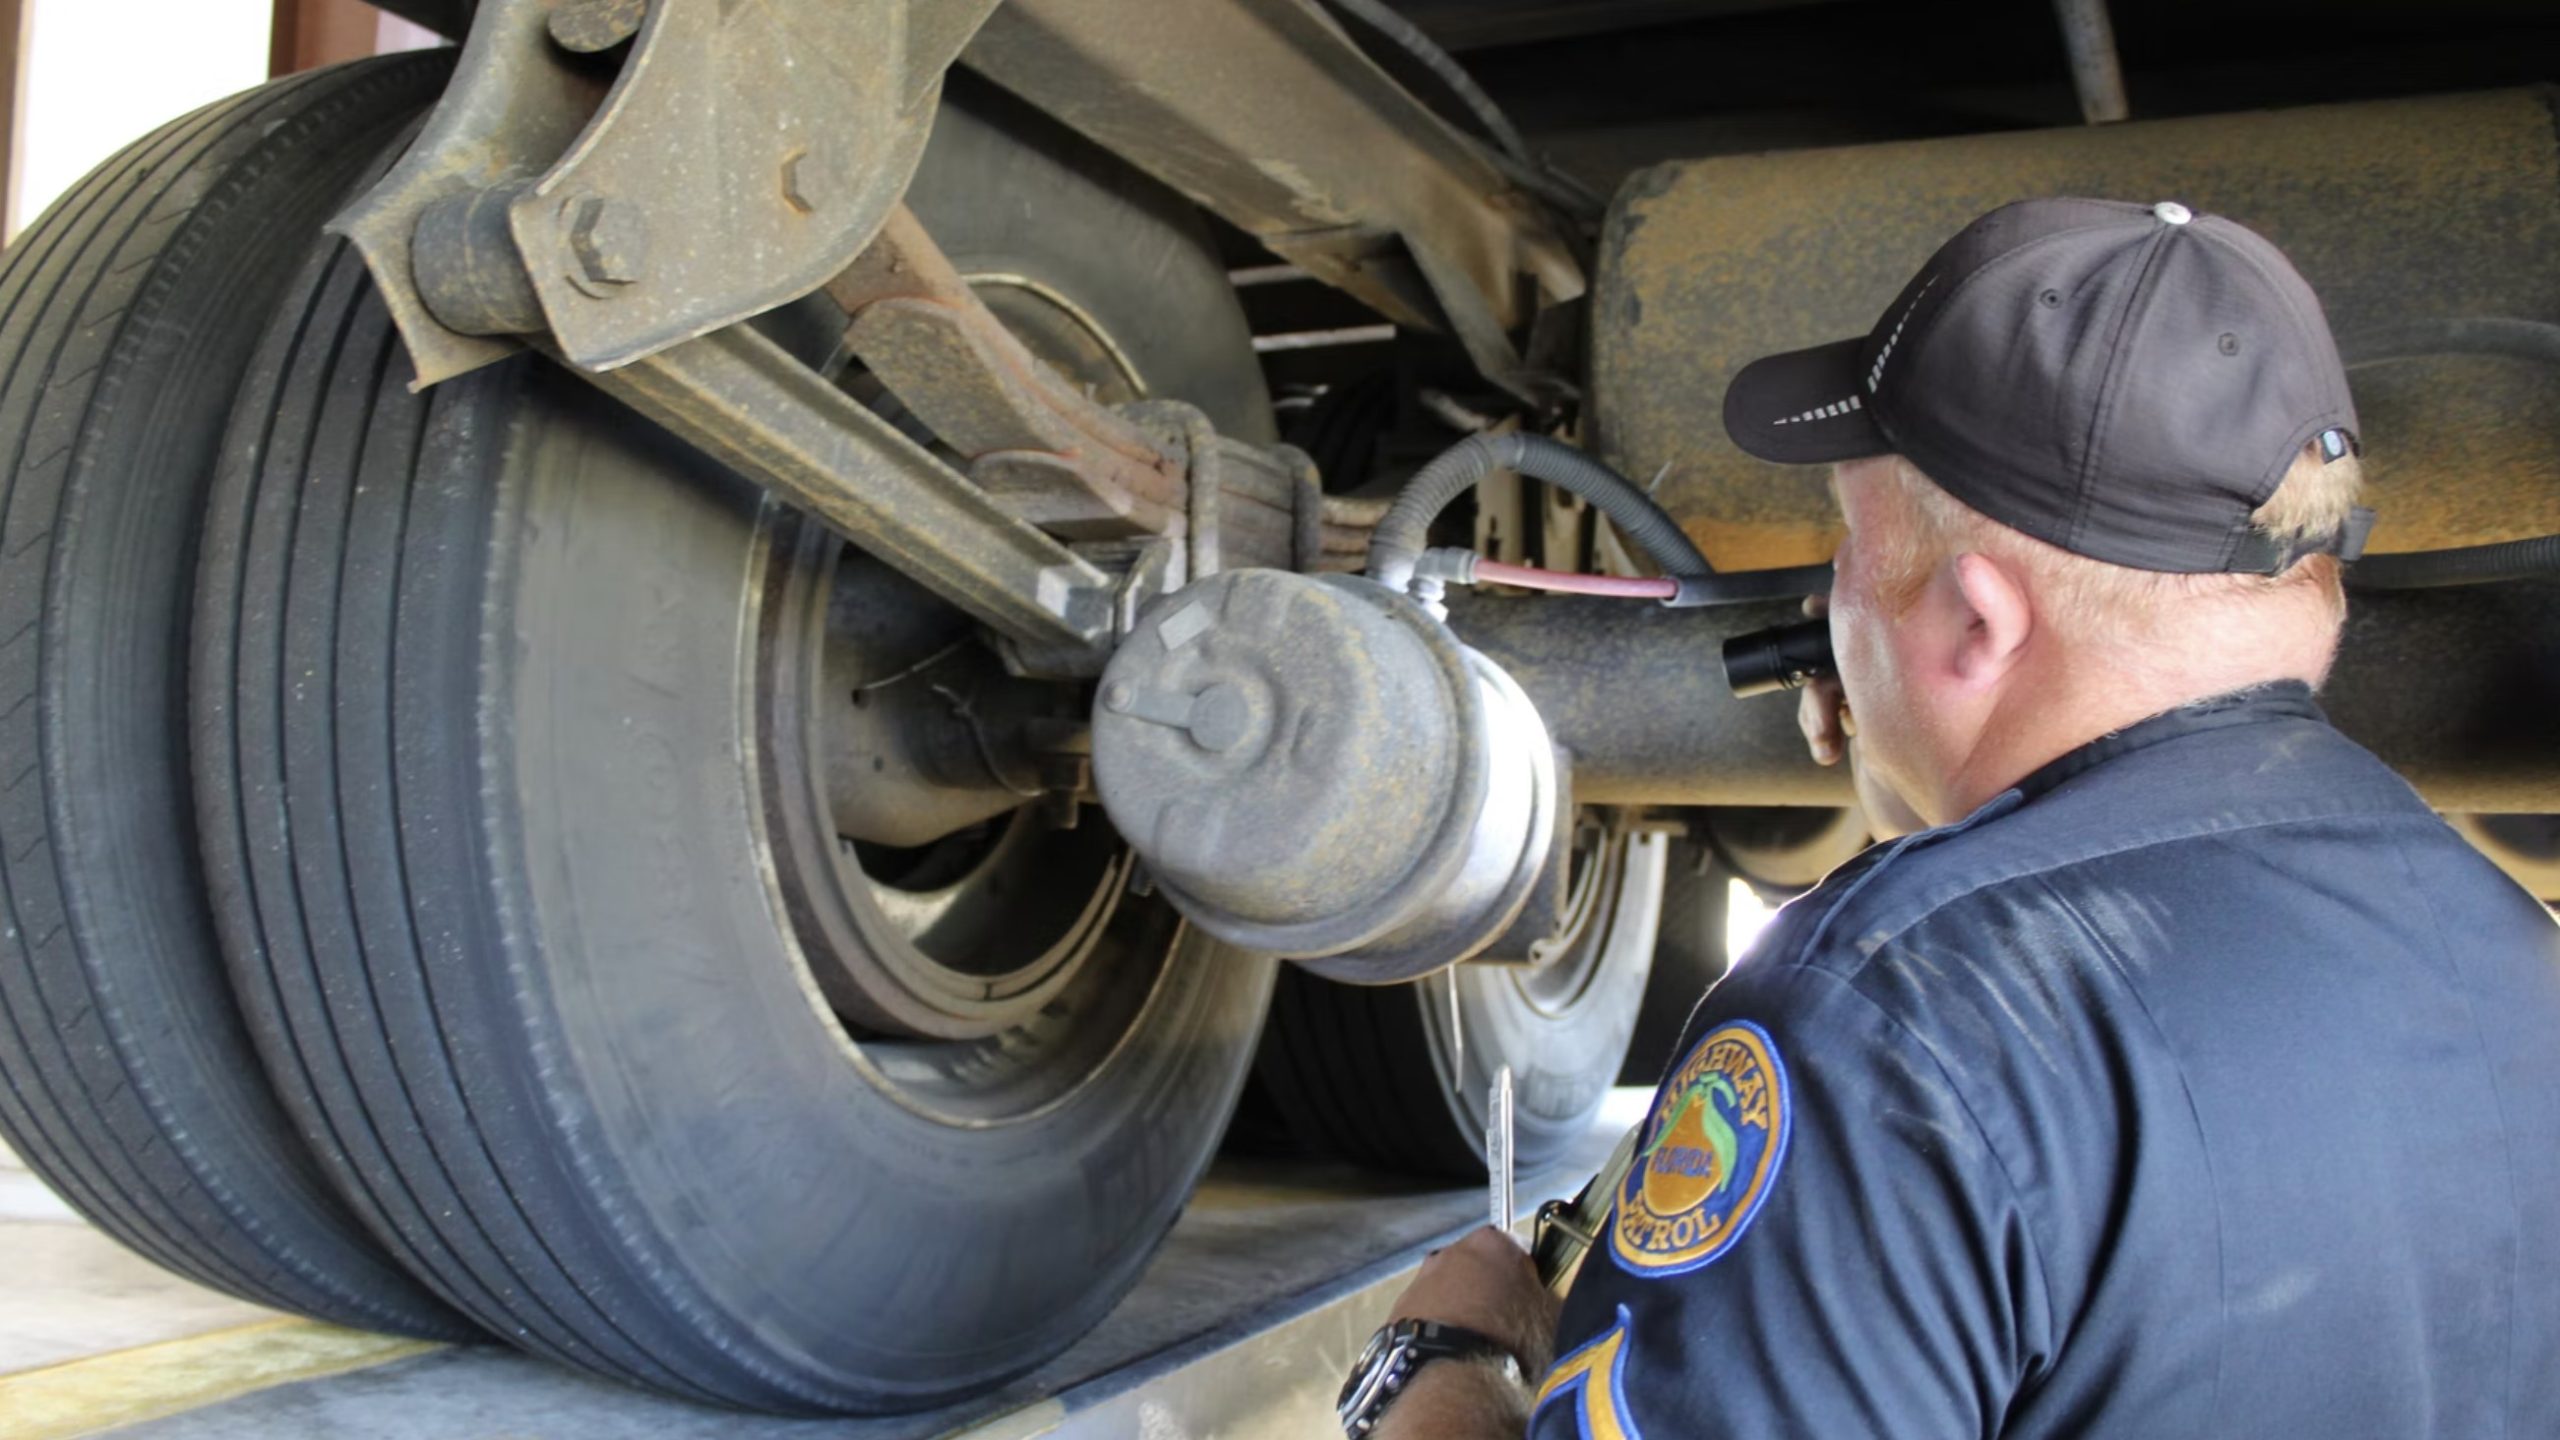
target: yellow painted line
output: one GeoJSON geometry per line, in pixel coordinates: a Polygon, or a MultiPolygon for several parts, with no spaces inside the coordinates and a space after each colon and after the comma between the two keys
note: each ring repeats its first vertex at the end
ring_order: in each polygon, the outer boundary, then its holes
{"type": "Polygon", "coordinates": [[[437,1343],[354,1331],[304,1320],[278,1318],[0,1377],[0,1432],[13,1440],[66,1440],[190,1411],[271,1387],[377,1365],[440,1348],[437,1343]]]}
{"type": "Polygon", "coordinates": [[[939,1440],[1034,1440],[1053,1433],[1064,1424],[1068,1413],[1063,1402],[1049,1398],[983,1422],[967,1425],[944,1434],[939,1440]]]}

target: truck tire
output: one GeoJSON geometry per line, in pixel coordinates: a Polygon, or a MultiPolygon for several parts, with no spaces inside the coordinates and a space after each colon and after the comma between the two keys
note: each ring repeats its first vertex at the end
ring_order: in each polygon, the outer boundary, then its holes
{"type": "Polygon", "coordinates": [[[1373,1167],[1433,1178],[1480,1181],[1486,1174],[1484,1141],[1489,1091],[1499,1067],[1509,1063],[1515,1076],[1515,1165],[1524,1175],[1548,1168],[1587,1130],[1620,1069],[1645,991],[1663,899],[1666,841],[1656,833],[1605,838],[1592,857],[1588,897],[1557,956],[1534,968],[1464,962],[1410,984],[1373,987],[1340,984],[1285,966],[1257,1063],[1257,1079],[1306,1143],[1373,1167]]]}
{"type": "MultiPolygon", "coordinates": [[[[768,663],[803,559],[830,544],[769,498],[551,365],[520,357],[411,396],[403,351],[353,254],[320,256],[251,367],[205,534],[194,691],[201,816],[217,912],[295,1113],[345,1134],[331,1177],[454,1306],[532,1352],[698,1402],[798,1413],[912,1410],[975,1393],[1032,1368],[1090,1331],[1135,1280],[1213,1152],[1267,1004],[1272,963],[1193,941],[1169,910],[1125,894],[1126,864],[1107,871],[1090,960],[1036,1014],[985,1040],[892,1039],[841,1018],[813,978],[821,939],[784,895],[785,854],[768,663]]],[[[1269,424],[1241,312],[1187,209],[1060,135],[984,100],[947,102],[912,203],[961,266],[1063,316],[1094,315],[1132,366],[1242,431],[1269,424]]]]}
{"type": "Polygon", "coordinates": [[[133,1250],[186,1277],[250,1301],[356,1327],[456,1339],[473,1332],[398,1266],[332,1193],[294,1126],[271,1092],[226,981],[193,843],[184,739],[186,631],[198,518],[235,386],[270,308],[344,192],[440,89],[449,61],[420,54],[351,64],[266,85],[177,119],[105,161],[17,240],[0,272],[0,721],[0,1134],[79,1213],[133,1250]]]}
{"type": "Polygon", "coordinates": [[[1684,837],[1670,841],[1664,899],[1653,965],[1619,1079],[1622,1085],[1658,1086],[1675,1057],[1675,1048],[1697,1003],[1728,973],[1731,963],[1726,931],[1735,871],[1710,844],[1684,837]]]}

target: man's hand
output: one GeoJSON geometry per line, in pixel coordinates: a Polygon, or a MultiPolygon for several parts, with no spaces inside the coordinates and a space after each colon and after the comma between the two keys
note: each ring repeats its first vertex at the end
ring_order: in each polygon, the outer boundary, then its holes
{"type": "Polygon", "coordinates": [[[1520,1359],[1527,1379],[1540,1379],[1550,1364],[1560,1302],[1539,1282],[1532,1258],[1510,1237],[1486,1225],[1471,1232],[1457,1243],[1430,1256],[1392,1310],[1389,1320],[1418,1319],[1458,1325],[1484,1334],[1507,1346],[1520,1359]]]}
{"type": "Polygon", "coordinates": [[[1559,1301],[1539,1282],[1533,1261],[1511,1237],[1489,1227],[1480,1227],[1455,1244],[1432,1255],[1394,1306],[1389,1318],[1431,1320],[1472,1329],[1508,1346],[1521,1361],[1526,1386],[1513,1385],[1491,1366],[1442,1361],[1425,1366],[1387,1412],[1374,1440],[1488,1440],[1496,1435],[1514,1440],[1525,1432],[1530,1397],[1551,1363],[1559,1301]]]}
{"type": "MultiPolygon", "coordinates": [[[[1836,674],[1809,681],[1799,693],[1799,725],[1816,763],[1827,767],[1838,763],[1845,757],[1847,741],[1855,735],[1854,718],[1850,715],[1843,687],[1836,674]]],[[[1804,598],[1803,613],[1812,620],[1827,617],[1828,596],[1819,594],[1804,598]]]]}
{"type": "MultiPolygon", "coordinates": [[[[1881,841],[1926,828],[1928,823],[1896,792],[1869,768],[1859,765],[1854,742],[1858,730],[1841,681],[1835,675],[1808,682],[1799,694],[1799,725],[1815,762],[1828,767],[1847,759],[1852,769],[1853,788],[1871,834],[1881,841]]],[[[1827,616],[1827,595],[1807,596],[1803,608],[1809,619],[1827,616]]]]}

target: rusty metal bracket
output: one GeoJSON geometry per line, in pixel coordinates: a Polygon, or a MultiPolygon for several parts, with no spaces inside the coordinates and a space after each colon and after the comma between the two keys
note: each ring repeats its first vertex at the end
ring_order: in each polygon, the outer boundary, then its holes
{"type": "Polygon", "coordinates": [[[1186,581],[1198,581],[1225,570],[1248,567],[1313,570],[1321,568],[1329,545],[1357,546],[1365,553],[1366,531],[1348,532],[1338,521],[1329,524],[1313,461],[1292,446],[1262,447],[1217,434],[1206,415],[1196,407],[1177,400],[1143,400],[1121,408],[1119,412],[1138,424],[1176,455],[1188,481],[1184,532],[1188,543],[1186,581]]]}
{"type": "Polygon", "coordinates": [[[554,44],[548,33],[548,0],[483,0],[462,47],[453,81],[409,151],[377,184],[330,222],[329,230],[350,240],[362,255],[413,358],[418,389],[503,359],[523,346],[512,334],[461,330],[439,318],[422,297],[413,247],[424,214],[440,202],[452,202],[430,229],[431,247],[436,227],[481,238],[471,250],[451,249],[441,259],[460,277],[454,282],[479,294],[483,316],[521,313],[532,298],[513,248],[487,244],[491,216],[503,227],[504,205],[483,203],[477,216],[467,213],[476,194],[529,183],[567,149],[604,99],[612,76],[602,66],[554,44]]]}
{"type": "Polygon", "coordinates": [[[826,289],[847,314],[846,346],[946,445],[969,461],[968,474],[1013,513],[1071,541],[1093,543],[1163,537],[1185,542],[1172,573],[1176,584],[1237,564],[1313,570],[1323,565],[1329,540],[1360,546],[1366,538],[1337,521],[1329,530],[1312,461],[1288,446],[1266,449],[1217,435],[1204,413],[1178,401],[1146,400],[1116,410],[1096,402],[1049,369],[1002,324],[903,205],[893,210],[869,249],[826,289]]]}
{"type": "Polygon", "coordinates": [[[1537,202],[1517,189],[1479,148],[1368,58],[1313,0],[1011,0],[987,20],[960,59],[1263,241],[1276,252],[1403,324],[1451,331],[1486,377],[1530,399],[1547,400],[1559,381],[1529,369],[1510,339],[1544,306],[1582,295],[1586,281],[1569,237],[1537,202]]]}
{"type": "Polygon", "coordinates": [[[1026,521],[1077,541],[1178,532],[1185,501],[1182,462],[1145,431],[1085,396],[1040,362],[991,312],[908,210],[899,205],[858,260],[826,286],[848,315],[847,346],[943,442],[971,461],[971,475],[1026,521]]]}
{"type": "Polygon", "coordinates": [[[547,330],[553,351],[584,370],[611,369],[811,292],[855,259],[904,190],[928,136],[943,72],[997,0],[833,0],[741,5],[722,0],[652,0],[616,74],[608,54],[617,25],[552,24],[554,0],[486,0],[465,45],[456,82],[409,155],[332,226],[363,251],[427,385],[506,355],[525,329],[547,330]]]}
{"type": "MultiPolygon", "coordinates": [[[[1016,668],[1048,674],[1091,674],[1112,644],[1115,603],[1129,589],[1095,560],[1116,546],[1147,557],[1170,586],[1224,564],[1325,568],[1365,545],[1365,528],[1324,498],[1305,456],[1217,437],[1197,411],[1148,401],[1117,412],[1064,382],[1005,328],[897,200],[918,159],[948,61],[985,20],[996,0],[568,0],[488,0],[467,43],[461,77],[410,153],[335,226],[361,248],[410,345],[423,386],[533,345],[713,457],[768,487],[1001,633],[1016,668]],[[965,476],[739,320],[824,285],[848,313],[847,346],[969,465],[965,476]],[[1082,555],[1053,536],[1103,547],[1082,555]]],[[[1482,295],[1449,309],[1502,323],[1482,295]]]]}
{"type": "Polygon", "coordinates": [[[610,369],[808,293],[839,272],[863,249],[906,187],[922,154],[946,66],[996,0],[826,0],[822,3],[740,5],[722,0],[654,0],[614,90],[574,147],[509,212],[514,235],[561,352],[582,369],[610,369]]]}

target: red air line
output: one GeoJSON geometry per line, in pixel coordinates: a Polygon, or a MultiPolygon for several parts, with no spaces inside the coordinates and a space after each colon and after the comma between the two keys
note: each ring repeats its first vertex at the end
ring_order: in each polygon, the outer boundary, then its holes
{"type": "Polygon", "coordinates": [[[1474,580],[1480,584],[1500,584],[1535,590],[1620,598],[1666,600],[1678,595],[1678,581],[1668,577],[1627,577],[1561,572],[1488,560],[1479,560],[1474,569],[1474,580]]]}

